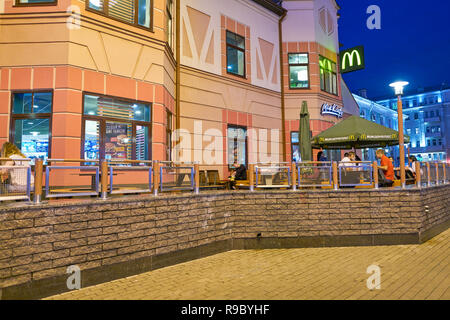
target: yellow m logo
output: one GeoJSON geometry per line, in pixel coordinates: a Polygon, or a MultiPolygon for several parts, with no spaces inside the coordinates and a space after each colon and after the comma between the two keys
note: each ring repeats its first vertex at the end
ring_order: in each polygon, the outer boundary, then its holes
{"type": "Polygon", "coordinates": [[[357,50],[353,50],[353,51],[345,53],[342,59],[342,70],[345,70],[347,67],[346,63],[348,59],[348,63],[350,67],[353,67],[354,63],[354,56],[356,55],[357,60],[357,64],[358,66],[362,64],[361,56],[359,52],[357,50]]]}
{"type": "Polygon", "coordinates": [[[349,140],[355,140],[355,136],[354,135],[350,135],[349,138],[349,140]]]}

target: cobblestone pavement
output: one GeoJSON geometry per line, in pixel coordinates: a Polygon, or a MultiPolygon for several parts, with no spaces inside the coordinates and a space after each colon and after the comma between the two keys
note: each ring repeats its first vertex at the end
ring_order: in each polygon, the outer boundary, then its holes
{"type": "Polygon", "coordinates": [[[231,251],[95,286],[47,298],[52,299],[188,299],[219,299],[223,300],[260,299],[268,300],[335,299],[450,299],[450,229],[421,245],[408,245],[361,247],[317,248],[231,251]],[[381,270],[381,289],[372,291],[367,288],[367,279],[372,275],[366,273],[368,266],[373,264],[378,265],[381,270]]]}

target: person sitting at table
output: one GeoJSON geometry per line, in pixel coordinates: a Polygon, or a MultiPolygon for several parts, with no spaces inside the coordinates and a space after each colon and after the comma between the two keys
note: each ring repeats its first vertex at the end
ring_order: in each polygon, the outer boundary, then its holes
{"type": "Polygon", "coordinates": [[[350,154],[345,152],[344,157],[340,162],[339,166],[347,167],[352,166],[353,166],[353,164],[349,162],[351,162],[352,161],[349,156],[350,154]]]}
{"type": "MultiPolygon", "coordinates": [[[[8,192],[26,192],[27,188],[27,168],[31,166],[28,161],[14,161],[17,159],[23,159],[27,157],[13,144],[9,142],[5,142],[2,147],[0,153],[0,158],[8,158],[13,161],[3,161],[2,166],[10,167],[13,166],[18,166],[18,168],[8,169],[0,169],[0,175],[3,182],[7,180],[9,181],[8,192]]],[[[34,178],[31,174],[30,179],[30,189],[34,183],[34,178]]]]}
{"type": "Polygon", "coordinates": [[[232,172],[229,178],[228,179],[228,189],[236,190],[236,181],[248,180],[247,179],[247,174],[245,165],[242,164],[238,166],[236,162],[233,166],[232,172]]]}
{"type": "Polygon", "coordinates": [[[409,156],[409,161],[411,164],[407,166],[406,165],[406,170],[411,172],[415,179],[416,177],[416,164],[418,160],[417,159],[415,156],[409,156]]]}
{"type": "Polygon", "coordinates": [[[395,179],[394,172],[394,168],[391,160],[388,157],[387,158],[383,149],[380,149],[376,151],[376,155],[377,159],[380,159],[380,164],[379,169],[381,169],[384,175],[384,177],[383,182],[379,184],[382,187],[391,187],[393,184],[395,179]]]}

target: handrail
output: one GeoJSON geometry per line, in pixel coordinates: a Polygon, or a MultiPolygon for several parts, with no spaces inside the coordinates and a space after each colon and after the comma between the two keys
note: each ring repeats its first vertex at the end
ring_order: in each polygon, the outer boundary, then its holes
{"type": "Polygon", "coordinates": [[[26,158],[0,158],[0,161],[31,161],[34,159],[26,158]]]}
{"type": "Polygon", "coordinates": [[[47,159],[48,164],[50,162],[94,162],[98,163],[101,161],[99,160],[95,160],[77,159],[47,159]]]}

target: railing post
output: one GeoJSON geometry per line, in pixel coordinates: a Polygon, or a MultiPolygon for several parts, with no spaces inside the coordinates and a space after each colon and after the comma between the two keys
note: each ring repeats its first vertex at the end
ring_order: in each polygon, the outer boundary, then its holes
{"type": "Polygon", "coordinates": [[[159,180],[160,174],[160,168],[159,170],[160,165],[158,161],[154,159],[153,164],[153,192],[154,196],[156,196],[158,195],[158,191],[160,184],[160,178],[159,180]]]}
{"type": "Polygon", "coordinates": [[[254,176],[254,171],[255,167],[254,164],[250,164],[249,167],[249,187],[251,192],[255,191],[254,190],[255,181],[254,176]]]}
{"type": "Polygon", "coordinates": [[[194,165],[194,174],[195,188],[194,190],[195,194],[199,194],[199,187],[200,183],[199,174],[199,165],[200,164],[196,163],[194,165]]]}
{"type": "Polygon", "coordinates": [[[41,203],[42,199],[42,195],[43,177],[43,160],[41,159],[36,159],[35,164],[35,168],[34,189],[34,203],[37,204],[41,203]]]}
{"type": "Polygon", "coordinates": [[[332,164],[333,178],[333,180],[334,190],[338,190],[338,166],[337,162],[334,161],[332,164]]]}
{"type": "Polygon", "coordinates": [[[379,182],[378,167],[378,163],[379,162],[375,161],[373,163],[373,169],[374,185],[375,189],[379,189],[379,182]]]}
{"type": "Polygon", "coordinates": [[[439,182],[439,163],[437,162],[435,163],[436,177],[436,185],[437,185],[441,184],[439,182]]]}
{"type": "Polygon", "coordinates": [[[417,188],[421,188],[421,165],[419,161],[416,161],[415,164],[415,171],[416,175],[415,176],[416,180],[416,184],[417,188]]]}
{"type": "Polygon", "coordinates": [[[429,162],[427,162],[427,186],[430,187],[431,187],[431,171],[430,173],[431,167],[429,162]]]}
{"type": "Polygon", "coordinates": [[[446,173],[447,175],[446,171],[447,167],[446,169],[447,164],[445,161],[443,164],[442,162],[443,168],[443,180],[444,184],[447,184],[447,178],[446,173]]]}
{"type": "MultiPolygon", "coordinates": [[[[101,164],[101,198],[102,200],[106,200],[107,199],[108,179],[108,164],[106,160],[103,160],[101,164]]],[[[112,188],[113,186],[111,185],[110,187],[112,188]]]]}
{"type": "Polygon", "coordinates": [[[297,190],[297,178],[296,180],[297,172],[297,167],[295,162],[292,162],[291,167],[291,176],[292,190],[295,191],[297,190]]]}

